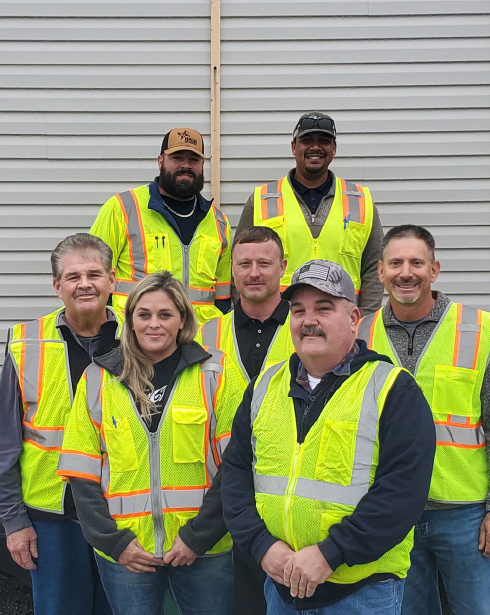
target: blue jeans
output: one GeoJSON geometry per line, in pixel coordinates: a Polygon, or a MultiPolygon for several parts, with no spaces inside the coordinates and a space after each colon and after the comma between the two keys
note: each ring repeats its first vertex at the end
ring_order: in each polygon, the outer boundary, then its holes
{"type": "Polygon", "coordinates": [[[287,605],[283,602],[269,576],[266,580],[264,588],[267,605],[267,615],[391,615],[400,615],[403,592],[404,580],[388,580],[366,585],[351,595],[331,605],[324,607],[296,611],[291,603],[287,605]]]}
{"type": "Polygon", "coordinates": [[[454,615],[490,615],[490,559],[484,557],[478,549],[479,529],[485,515],[485,508],[484,504],[462,506],[457,508],[425,511],[416,525],[413,550],[411,556],[411,567],[407,575],[402,611],[402,615],[440,615],[442,611],[438,588],[438,570],[441,574],[448,598],[449,605],[454,615]]]}
{"type": "Polygon", "coordinates": [[[34,608],[35,615],[106,615],[111,615],[111,610],[100,581],[92,547],[85,541],[79,524],[73,521],[35,521],[33,526],[37,534],[38,557],[35,561],[37,569],[31,572],[34,608]]]}
{"type": "Polygon", "coordinates": [[[230,615],[232,611],[233,597],[233,565],[231,552],[219,556],[198,558],[191,566],[165,567],[157,567],[156,572],[142,573],[133,573],[120,564],[114,563],[96,554],[96,558],[103,584],[113,611],[114,615],[162,615],[166,591],[169,590],[180,614],[183,615],[230,615]]]}

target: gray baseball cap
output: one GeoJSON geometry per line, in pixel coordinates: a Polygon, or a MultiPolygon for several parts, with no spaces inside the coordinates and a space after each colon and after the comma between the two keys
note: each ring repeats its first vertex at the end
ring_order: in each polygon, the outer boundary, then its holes
{"type": "Polygon", "coordinates": [[[312,111],[304,114],[300,117],[293,131],[293,140],[306,134],[313,132],[320,132],[325,133],[336,139],[336,129],[334,121],[329,115],[319,111],[312,111]]]}
{"type": "Polygon", "coordinates": [[[281,293],[283,299],[290,300],[293,293],[302,286],[309,285],[335,297],[344,298],[355,304],[356,302],[356,296],[354,286],[350,277],[339,264],[329,261],[320,259],[316,259],[307,262],[297,269],[292,276],[291,285],[281,293]]]}

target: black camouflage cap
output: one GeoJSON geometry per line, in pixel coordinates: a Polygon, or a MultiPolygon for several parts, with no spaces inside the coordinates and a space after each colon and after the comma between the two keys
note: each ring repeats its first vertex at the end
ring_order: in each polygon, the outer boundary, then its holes
{"type": "Polygon", "coordinates": [[[291,285],[282,292],[282,297],[287,300],[290,300],[293,293],[300,287],[305,285],[309,285],[333,296],[346,299],[355,304],[356,302],[356,296],[354,286],[350,277],[339,264],[329,261],[320,259],[316,259],[307,262],[297,269],[292,276],[291,285]]]}

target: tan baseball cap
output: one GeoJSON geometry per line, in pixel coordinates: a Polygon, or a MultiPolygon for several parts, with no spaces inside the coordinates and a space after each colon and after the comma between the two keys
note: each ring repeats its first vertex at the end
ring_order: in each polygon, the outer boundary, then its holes
{"type": "Polygon", "coordinates": [[[185,150],[194,152],[204,159],[204,144],[202,135],[195,129],[183,127],[185,128],[175,128],[169,131],[165,136],[162,143],[161,153],[170,154],[179,151],[185,150]]]}

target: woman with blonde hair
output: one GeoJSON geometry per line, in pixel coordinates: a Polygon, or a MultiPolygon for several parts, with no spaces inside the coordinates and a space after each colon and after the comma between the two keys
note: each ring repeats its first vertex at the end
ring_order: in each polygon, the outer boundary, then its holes
{"type": "Polygon", "coordinates": [[[94,546],[103,584],[115,615],[161,615],[167,588],[171,593],[182,615],[230,615],[232,608],[233,571],[230,551],[231,541],[223,523],[218,469],[230,432],[234,414],[240,402],[242,388],[237,368],[219,351],[208,352],[193,341],[197,328],[196,317],[182,285],[167,272],[149,275],[133,289],[126,304],[121,346],[103,357],[97,357],[81,379],[66,429],[58,473],[70,480],[84,536],[94,546]]]}

